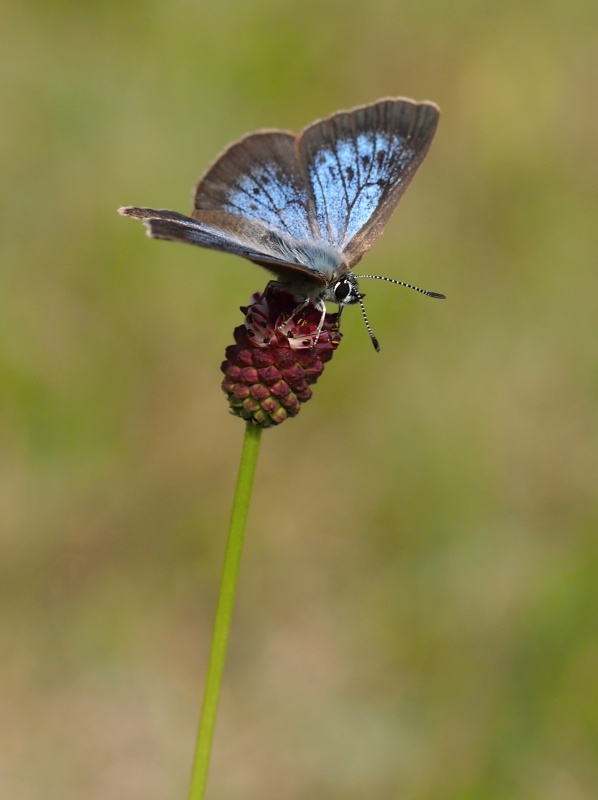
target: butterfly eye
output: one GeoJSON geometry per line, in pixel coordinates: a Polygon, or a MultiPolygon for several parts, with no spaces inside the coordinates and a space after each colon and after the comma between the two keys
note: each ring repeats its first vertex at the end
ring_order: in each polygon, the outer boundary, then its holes
{"type": "Polygon", "coordinates": [[[336,283],[334,291],[335,296],[337,300],[342,301],[346,299],[351,290],[349,283],[345,280],[341,280],[336,283]]]}
{"type": "Polygon", "coordinates": [[[359,294],[356,285],[349,278],[345,277],[337,281],[333,290],[335,303],[344,304],[352,304],[358,301],[359,294]]]}

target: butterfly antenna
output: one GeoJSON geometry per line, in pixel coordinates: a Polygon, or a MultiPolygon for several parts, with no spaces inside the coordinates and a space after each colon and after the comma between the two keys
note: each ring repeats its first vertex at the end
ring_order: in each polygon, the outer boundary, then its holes
{"type": "Polygon", "coordinates": [[[373,345],[376,351],[380,353],[380,346],[376,336],[375,335],[369,322],[362,299],[364,295],[360,294],[358,296],[358,300],[367,330],[370,337],[373,345]]]}
{"type": "Polygon", "coordinates": [[[444,299],[447,297],[443,294],[434,292],[427,290],[421,288],[402,281],[392,279],[384,276],[374,275],[356,275],[355,277],[359,279],[364,278],[371,278],[385,281],[408,288],[430,297],[438,299],[444,299]]]}

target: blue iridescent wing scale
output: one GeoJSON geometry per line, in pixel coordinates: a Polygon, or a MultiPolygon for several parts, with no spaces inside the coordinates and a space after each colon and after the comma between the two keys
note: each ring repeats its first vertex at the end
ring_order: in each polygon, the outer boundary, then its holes
{"type": "Polygon", "coordinates": [[[199,182],[196,188],[193,217],[202,219],[204,212],[217,210],[247,219],[256,220],[269,228],[297,240],[314,240],[314,218],[311,195],[298,161],[296,150],[296,135],[288,132],[273,130],[252,134],[231,145],[219,156],[199,182]]]}
{"type": "Polygon", "coordinates": [[[347,266],[353,267],[378,238],[406,188],[426,154],[435,132],[439,114],[438,108],[432,103],[418,103],[400,98],[384,100],[346,112],[341,112],[308,127],[299,135],[298,146],[301,162],[311,189],[318,229],[316,235],[327,244],[342,253],[347,266]]]}

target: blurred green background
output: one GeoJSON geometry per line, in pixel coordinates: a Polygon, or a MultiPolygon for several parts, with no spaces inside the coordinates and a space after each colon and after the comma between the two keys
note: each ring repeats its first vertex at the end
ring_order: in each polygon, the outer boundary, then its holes
{"type": "Polygon", "coordinates": [[[268,278],[259,268],[222,255],[146,239],[140,226],[115,214],[123,203],[168,207],[188,213],[194,181],[227,143],[259,127],[299,128],[323,115],[392,94],[435,100],[444,112],[433,148],[380,241],[364,262],[368,270],[447,293],[439,304],[383,284],[367,284],[368,312],[383,349],[375,355],[357,310],[345,312],[343,344],[299,418],[264,434],[208,793],[213,800],[517,799],[580,800],[598,797],[598,353],[596,332],[598,284],[598,7],[594,0],[573,2],[284,2],[39,2],[6,0],[2,16],[2,206],[0,240],[0,488],[2,529],[0,565],[0,797],[4,800],[168,800],[186,795],[214,604],[244,426],[227,412],[218,369],[243,304],[268,278]]]}

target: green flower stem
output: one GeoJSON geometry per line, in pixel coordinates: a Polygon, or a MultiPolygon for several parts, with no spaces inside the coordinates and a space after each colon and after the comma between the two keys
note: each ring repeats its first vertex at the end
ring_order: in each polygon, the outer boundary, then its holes
{"type": "Polygon", "coordinates": [[[216,613],[202,708],[199,725],[190,789],[189,800],[203,800],[205,791],[218,704],[236,589],[246,523],[262,430],[257,426],[247,423],[225,554],[216,613]]]}

